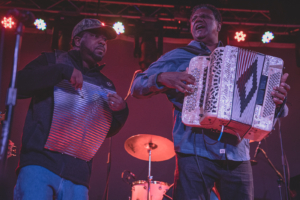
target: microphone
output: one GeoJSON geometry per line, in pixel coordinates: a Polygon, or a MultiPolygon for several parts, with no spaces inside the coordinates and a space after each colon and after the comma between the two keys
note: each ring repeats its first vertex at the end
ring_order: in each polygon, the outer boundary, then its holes
{"type": "Polygon", "coordinates": [[[259,142],[254,154],[254,159],[256,157],[259,152],[259,150],[261,142],[259,142]]]}
{"type": "Polygon", "coordinates": [[[33,13],[29,11],[25,10],[21,10],[21,11],[16,9],[12,9],[7,12],[7,15],[11,15],[15,17],[16,19],[24,24],[28,24],[27,25],[31,24],[35,21],[35,17],[33,13]]]}

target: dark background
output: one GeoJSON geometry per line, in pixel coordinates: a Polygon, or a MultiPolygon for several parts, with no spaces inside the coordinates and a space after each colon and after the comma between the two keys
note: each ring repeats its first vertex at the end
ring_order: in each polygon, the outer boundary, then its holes
{"type": "MultiPolygon", "coordinates": [[[[149,99],[141,100],[135,99],[131,97],[127,100],[130,112],[129,117],[124,127],[117,135],[113,137],[112,152],[112,165],[110,181],[109,199],[113,200],[126,199],[131,195],[131,187],[121,180],[121,173],[125,170],[130,170],[135,174],[138,180],[146,180],[148,163],[130,156],[124,149],[124,143],[130,136],[138,134],[150,134],[159,135],[172,140],[172,106],[164,95],[158,95],[149,99]]],[[[289,163],[290,175],[293,176],[300,174],[299,148],[300,140],[299,132],[300,126],[300,116],[299,112],[300,108],[300,96],[299,92],[300,82],[300,69],[296,66],[294,45],[288,44],[288,48],[281,48],[267,47],[271,45],[259,45],[249,42],[243,44],[245,48],[253,50],[270,55],[279,57],[283,59],[285,63],[285,72],[290,74],[287,83],[291,85],[291,90],[288,95],[289,116],[281,120],[282,124],[283,146],[289,163]]],[[[119,36],[118,39],[108,42],[108,51],[102,63],[108,64],[102,71],[115,83],[118,92],[122,97],[126,96],[131,79],[134,71],[139,69],[138,58],[133,58],[134,43],[132,38],[125,36],[119,36]]],[[[21,144],[22,129],[30,100],[18,100],[15,108],[12,128],[11,139],[17,147],[17,156],[7,159],[6,182],[6,187],[1,199],[10,200],[13,194],[13,188],[16,182],[17,177],[15,173],[15,169],[18,163],[19,152],[21,144]]],[[[277,184],[277,176],[260,152],[257,157],[258,164],[253,169],[255,192],[255,199],[260,200],[280,200],[277,184]]],[[[19,58],[19,70],[36,57],[42,52],[51,50],[51,34],[41,33],[37,31],[34,33],[25,33],[23,37],[22,45],[19,58]]],[[[90,184],[90,190],[89,195],[91,200],[100,200],[104,192],[107,166],[106,164],[108,149],[108,141],[106,140],[101,147],[94,159],[92,176],[90,184]]],[[[5,37],[4,60],[1,81],[1,92],[0,110],[5,110],[5,97],[11,74],[15,37],[12,31],[7,31],[5,37]]],[[[266,151],[269,157],[277,168],[282,172],[280,146],[278,135],[278,127],[267,139],[262,141],[261,147],[266,151]]],[[[152,173],[154,180],[166,182],[170,184],[173,183],[175,164],[175,159],[173,158],[167,161],[152,163],[152,173]]],[[[183,39],[175,39],[165,38],[163,53],[167,52],[175,48],[186,45],[189,40],[183,39]]],[[[253,158],[254,153],[257,143],[251,144],[251,157],[253,158]]],[[[285,44],[280,44],[276,47],[281,47],[285,44]]],[[[236,42],[231,44],[237,46],[236,42]]]]}

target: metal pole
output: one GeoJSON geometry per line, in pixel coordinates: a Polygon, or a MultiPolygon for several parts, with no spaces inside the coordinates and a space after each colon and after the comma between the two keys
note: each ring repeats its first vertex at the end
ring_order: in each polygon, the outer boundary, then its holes
{"type": "MultiPolygon", "coordinates": [[[[261,23],[240,22],[235,22],[223,21],[223,24],[230,25],[237,25],[254,26],[258,26],[277,27],[296,28],[300,28],[300,25],[296,24],[281,24],[261,23]]],[[[28,8],[16,7],[4,6],[0,6],[0,9],[10,9],[15,8],[19,10],[27,10],[37,12],[53,13],[56,14],[60,13],[64,13],[64,11],[58,10],[51,10],[35,8],[28,8]]],[[[116,17],[132,19],[143,19],[143,16],[125,15],[117,14],[113,14],[99,13],[98,16],[105,17],[116,17]]],[[[92,16],[97,17],[97,13],[85,12],[77,12],[73,11],[75,12],[67,12],[86,16],[92,16]]],[[[257,10],[257,11],[253,10],[249,10],[237,9],[229,9],[228,11],[251,12],[256,12],[261,13],[266,11],[257,10]]],[[[179,19],[173,18],[161,17],[157,19],[155,18],[151,18],[152,20],[171,21],[176,21],[179,19]]],[[[184,21],[189,21],[189,19],[187,18],[182,18],[179,20],[184,21]]],[[[225,11],[227,9],[219,9],[225,11]]],[[[149,6],[151,5],[146,5],[149,6]]]]}
{"type": "Polygon", "coordinates": [[[282,194],[281,187],[282,179],[279,179],[277,180],[278,184],[279,192],[280,196],[280,200],[282,200],[283,199],[282,194]]]}
{"type": "Polygon", "coordinates": [[[150,187],[152,178],[151,175],[151,146],[149,150],[148,149],[149,155],[149,159],[148,174],[148,187],[147,196],[147,200],[150,200],[150,194],[151,196],[150,191],[150,187]]]}
{"type": "Polygon", "coordinates": [[[8,90],[6,106],[7,104],[7,110],[6,119],[7,120],[3,121],[2,134],[0,140],[0,176],[3,177],[4,173],[6,158],[7,153],[8,141],[10,134],[12,121],[13,113],[13,109],[16,103],[17,89],[15,88],[16,76],[18,60],[19,48],[22,35],[22,30],[23,26],[22,22],[18,22],[16,41],[14,53],[13,67],[12,72],[12,77],[9,89],[8,90]]]}
{"type": "Polygon", "coordinates": [[[3,58],[4,52],[3,50],[4,44],[5,30],[4,25],[1,30],[1,34],[0,45],[0,98],[1,96],[1,86],[2,74],[3,58]]]}
{"type": "Polygon", "coordinates": [[[284,179],[286,194],[286,200],[289,200],[288,180],[286,174],[286,163],[284,158],[284,154],[283,145],[281,131],[281,123],[280,119],[278,119],[279,131],[278,130],[279,134],[280,143],[281,151],[281,155],[283,170],[284,179]]]}

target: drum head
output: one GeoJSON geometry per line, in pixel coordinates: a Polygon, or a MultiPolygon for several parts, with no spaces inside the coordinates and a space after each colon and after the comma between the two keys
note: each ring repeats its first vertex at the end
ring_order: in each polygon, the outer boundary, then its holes
{"type": "MultiPolygon", "coordinates": [[[[147,181],[143,180],[139,180],[132,183],[132,194],[131,199],[134,200],[147,200],[148,186],[148,185],[147,181]]],[[[152,200],[162,200],[164,196],[164,194],[168,191],[170,187],[168,183],[163,182],[159,181],[151,181],[150,188],[150,196],[152,200]]]]}
{"type": "MultiPolygon", "coordinates": [[[[147,181],[145,180],[136,180],[138,181],[134,181],[132,184],[132,186],[142,184],[147,184],[147,181]]],[[[151,184],[157,184],[167,186],[169,186],[169,184],[165,182],[159,181],[153,181],[152,179],[151,184]]]]}

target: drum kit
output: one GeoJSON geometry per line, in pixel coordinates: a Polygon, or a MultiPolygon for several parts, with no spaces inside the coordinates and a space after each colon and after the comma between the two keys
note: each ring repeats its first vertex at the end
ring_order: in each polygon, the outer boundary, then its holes
{"type": "Polygon", "coordinates": [[[160,136],[147,134],[138,134],[140,135],[135,135],[131,137],[126,140],[124,146],[126,151],[132,156],[141,160],[148,161],[148,175],[147,180],[139,180],[132,183],[132,193],[131,200],[162,200],[164,196],[171,198],[165,194],[172,186],[167,183],[159,181],[154,181],[151,172],[151,162],[155,162],[164,161],[170,159],[175,156],[175,154],[173,142],[166,138],[160,136]]]}
{"type": "MultiPolygon", "coordinates": [[[[151,162],[155,162],[164,161],[170,159],[175,156],[175,154],[173,142],[166,138],[160,136],[147,134],[139,134],[131,137],[126,140],[124,146],[126,151],[132,156],[141,160],[148,161],[148,175],[147,180],[141,180],[135,181],[131,183],[132,191],[131,200],[161,200],[164,198],[173,200],[172,198],[165,193],[174,185],[170,185],[167,183],[159,181],[154,181],[151,172],[151,162]]],[[[218,200],[217,196],[218,196],[217,192],[213,189],[211,194],[216,196],[216,198],[210,198],[218,200]]]]}

